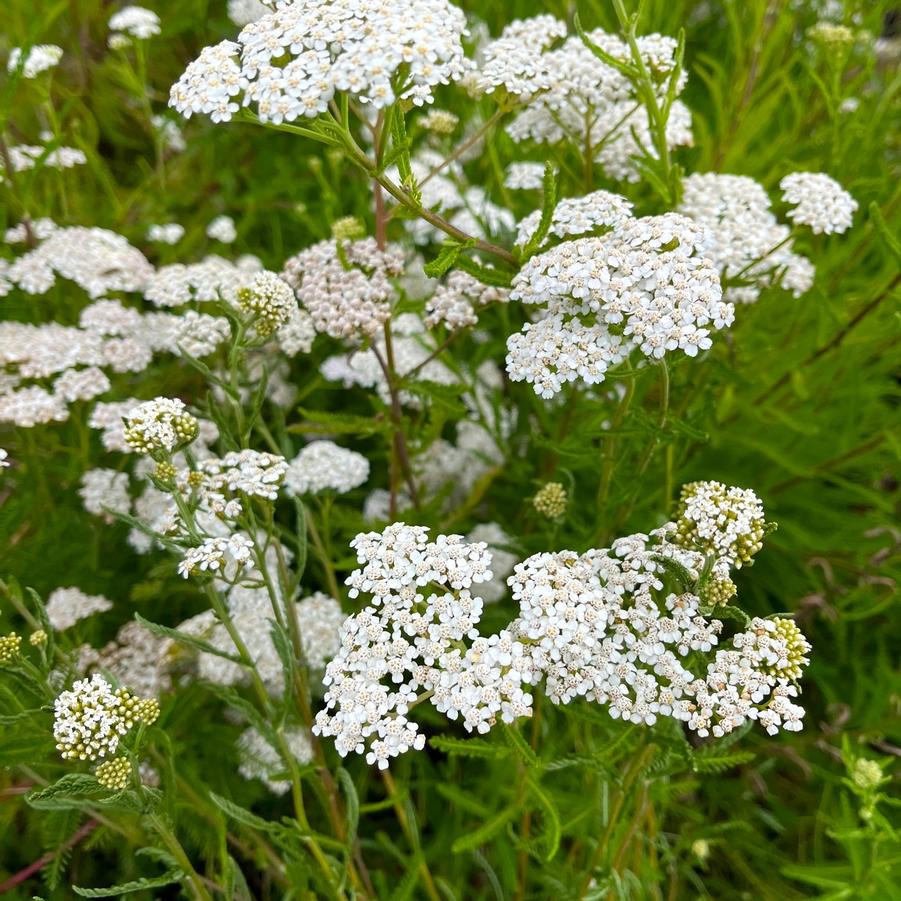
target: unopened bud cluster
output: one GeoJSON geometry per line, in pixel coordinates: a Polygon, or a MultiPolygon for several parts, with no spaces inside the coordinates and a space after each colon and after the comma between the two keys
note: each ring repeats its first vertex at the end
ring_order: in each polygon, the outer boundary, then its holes
{"type": "Polygon", "coordinates": [[[558,482],[548,482],[535,495],[532,502],[535,510],[540,514],[550,519],[558,519],[565,513],[568,501],[567,493],[563,485],[558,482]]]}
{"type": "Polygon", "coordinates": [[[132,766],[128,758],[116,758],[102,763],[96,768],[95,775],[99,783],[106,788],[116,791],[120,791],[126,788],[132,771],[132,766]]]}
{"type": "Polygon", "coordinates": [[[15,658],[19,653],[22,638],[13,632],[8,635],[0,637],[0,666],[7,664],[15,658]]]}

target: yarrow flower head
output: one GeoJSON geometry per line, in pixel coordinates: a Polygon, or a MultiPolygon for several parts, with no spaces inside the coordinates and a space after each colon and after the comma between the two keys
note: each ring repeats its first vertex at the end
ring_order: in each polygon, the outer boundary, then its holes
{"type": "Polygon", "coordinates": [[[96,614],[111,610],[113,606],[112,602],[100,595],[88,595],[76,587],[56,588],[48,597],[45,608],[49,622],[56,631],[62,631],[70,628],[78,622],[96,614]]]}
{"type": "Polygon", "coordinates": [[[750,563],[762,546],[763,538],[774,527],[766,522],[762,502],[752,490],[726,486],[716,481],[689,483],[683,487],[674,525],[675,541],[682,546],[713,554],[718,558],[737,568],[750,563]]]}
{"type": "Polygon", "coordinates": [[[467,33],[464,13],[446,0],[298,0],[271,4],[275,10],[246,24],[236,40],[205,48],[170,91],[170,105],[187,117],[196,113],[210,116],[215,122],[228,121],[242,106],[254,108],[261,122],[283,123],[324,113],[335,94],[342,91],[379,110],[402,98],[419,106],[433,101],[433,87],[459,79],[466,69],[461,38],[467,33]]]}
{"type": "Polygon", "coordinates": [[[16,71],[21,64],[23,78],[33,79],[43,72],[55,67],[62,58],[63,52],[61,47],[51,44],[40,44],[30,47],[22,63],[23,49],[18,47],[11,49],[8,60],[7,70],[11,73],[16,71]]]}
{"type": "Polygon", "coordinates": [[[178,399],[159,397],[135,407],[126,417],[124,436],[128,445],[137,451],[153,455],[161,452],[170,453],[178,447],[191,442],[197,437],[199,426],[196,418],[189,413],[184,403],[178,399]]]}
{"type": "Polygon", "coordinates": [[[233,243],[237,237],[237,232],[234,220],[230,216],[224,215],[220,215],[211,221],[206,229],[206,235],[211,239],[227,244],[233,243]]]}
{"type": "Polygon", "coordinates": [[[297,300],[291,287],[276,274],[268,271],[264,271],[257,274],[251,283],[237,290],[237,300],[241,309],[253,317],[254,331],[261,337],[268,337],[277,331],[290,320],[293,313],[297,308],[297,300]]]}
{"type": "Polygon", "coordinates": [[[826,233],[842,233],[851,227],[854,213],[859,207],[854,198],[833,179],[824,173],[804,172],[797,172],[786,176],[779,182],[783,192],[782,199],[795,207],[787,214],[797,225],[808,225],[815,234],[826,233]]]}
{"type": "Polygon", "coordinates": [[[111,47],[119,46],[123,41],[127,44],[131,38],[139,40],[145,40],[160,34],[160,19],[156,13],[146,8],[135,5],[129,5],[116,12],[110,17],[109,26],[112,33],[109,39],[109,43],[111,47]]]}
{"type": "MultiPolygon", "coordinates": [[[[513,140],[552,144],[567,140],[581,147],[596,147],[595,159],[611,178],[638,182],[642,172],[635,161],[645,154],[656,156],[646,109],[630,80],[616,68],[599,60],[577,35],[566,38],[566,24],[546,14],[512,23],[482,51],[476,75],[467,80],[477,93],[501,90],[526,102],[506,129],[513,140]]],[[[674,38],[651,33],[636,40],[644,64],[657,84],[661,99],[667,94],[668,80],[675,69],[678,44],[674,38]]],[[[666,141],[669,149],[692,144],[691,113],[680,100],[673,101],[666,125],[666,141]]],[[[621,62],[631,62],[630,47],[619,37],[598,29],[589,33],[590,41],[621,62]]],[[[683,69],[674,85],[677,94],[684,88],[686,77],[683,69]]]]}
{"type": "Polygon", "coordinates": [[[539,397],[552,397],[568,382],[579,380],[591,385],[603,381],[609,368],[627,358],[634,349],[655,360],[677,349],[692,357],[711,346],[710,332],[731,325],[735,314],[732,304],[723,301],[719,275],[704,252],[713,240],[707,231],[683,216],[672,213],[639,219],[626,218],[609,233],[565,242],[528,260],[514,278],[510,299],[545,305],[545,316],[508,339],[507,371],[513,381],[530,381],[539,397]]]}
{"type": "Polygon", "coordinates": [[[404,270],[404,253],[400,247],[393,245],[382,251],[373,238],[356,241],[323,241],[309,247],[286,262],[283,274],[286,281],[295,289],[298,301],[309,313],[317,330],[338,339],[359,339],[374,336],[390,317],[392,300],[397,296],[391,279],[400,277],[404,270]]]}
{"type": "Polygon", "coordinates": [[[204,539],[200,545],[187,550],[178,565],[178,572],[184,579],[199,572],[219,576],[232,581],[242,569],[250,563],[252,557],[253,543],[246,535],[233,534],[227,537],[216,536],[204,539]]]}
{"type": "Polygon", "coordinates": [[[425,528],[397,522],[380,533],[359,534],[351,544],[361,565],[347,580],[352,599],[364,592],[372,598],[370,605],[347,619],[341,631],[341,649],[325,670],[325,708],[317,714],[314,733],[334,737],[339,754],[367,753],[367,761],[385,769],[391,758],[424,746],[425,736],[407,715],[420,690],[431,693],[431,703],[451,718],[462,716],[465,728],[485,732],[498,717],[510,722],[530,711],[531,696],[524,692],[506,642],[496,635],[492,641],[480,640],[476,629],[483,603],[469,589],[491,579],[490,556],[484,544],[467,542],[460,536],[439,536],[432,543],[425,528]],[[473,641],[473,648],[464,654],[460,644],[465,638],[473,641]]]}
{"type": "Polygon", "coordinates": [[[115,755],[122,737],[138,722],[156,719],[159,707],[134,697],[125,689],[116,690],[98,673],[89,679],[76,681],[70,690],[63,691],[57,698],[54,705],[54,739],[63,759],[95,760],[115,755]]]}
{"type": "Polygon", "coordinates": [[[712,245],[704,249],[724,278],[742,273],[741,284],[728,287],[727,298],[736,302],[751,303],[758,299],[761,288],[779,284],[798,297],[813,285],[814,268],[808,259],[794,252],[789,227],[780,223],[771,210],[770,199],[762,186],[750,177],[716,173],[695,173],[683,180],[683,198],[678,211],[704,226],[712,237],[712,245]]]}
{"type": "Polygon", "coordinates": [[[197,474],[199,485],[210,500],[209,494],[221,494],[225,490],[275,501],[288,472],[287,460],[279,455],[247,449],[236,452],[230,452],[221,458],[211,457],[203,461],[197,474]]]}
{"type": "Polygon", "coordinates": [[[344,494],[365,483],[369,476],[370,468],[369,460],[361,454],[340,446],[329,440],[316,440],[305,446],[289,464],[285,481],[288,490],[295,495],[314,494],[328,490],[344,494]]]}

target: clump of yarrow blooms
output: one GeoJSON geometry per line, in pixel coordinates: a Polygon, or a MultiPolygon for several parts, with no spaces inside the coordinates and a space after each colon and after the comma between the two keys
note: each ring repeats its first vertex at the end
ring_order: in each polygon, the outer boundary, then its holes
{"type": "Polygon", "coordinates": [[[508,340],[507,372],[513,380],[530,382],[539,396],[552,398],[567,382],[579,381],[591,385],[603,382],[609,369],[629,359],[634,350],[655,361],[674,351],[694,356],[712,345],[712,332],[728,327],[734,319],[733,305],[723,300],[719,275],[705,252],[714,239],[705,229],[677,214],[637,219],[618,211],[618,224],[604,235],[567,241],[530,259],[514,278],[511,299],[542,306],[541,317],[508,340]]]}
{"type": "Polygon", "coordinates": [[[478,585],[491,579],[491,554],[484,543],[469,543],[460,535],[429,537],[428,529],[397,523],[378,533],[359,534],[353,543],[360,566],[347,580],[352,598],[363,592],[371,598],[363,611],[348,618],[341,630],[341,650],[325,671],[326,708],[317,715],[315,733],[334,737],[339,754],[366,753],[367,761],[386,768],[391,758],[424,747],[425,738],[411,712],[425,700],[467,730],[479,733],[532,714],[533,692],[539,685],[554,703],[567,704],[578,698],[606,706],[611,716],[647,726],[664,716],[678,720],[700,736],[724,736],[749,721],[759,721],[770,734],[800,729],[804,711],[794,700],[810,646],[791,620],[750,618],[734,607],[747,626],[726,639],[721,589],[732,569],[751,562],[769,528],[755,493],[710,482],[686,486],[676,520],[650,532],[617,539],[611,547],[580,554],[567,551],[537,554],[516,565],[507,582],[520,614],[499,632],[483,636],[478,629],[483,609],[478,585]]]}

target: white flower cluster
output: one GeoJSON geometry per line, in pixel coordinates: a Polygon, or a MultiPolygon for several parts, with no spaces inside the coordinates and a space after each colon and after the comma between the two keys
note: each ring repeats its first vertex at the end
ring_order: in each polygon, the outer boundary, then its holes
{"type": "Polygon", "coordinates": [[[112,292],[129,292],[141,290],[153,273],[153,268],[143,255],[122,236],[105,229],[76,226],[54,229],[39,246],[15,260],[3,274],[3,280],[30,294],[44,294],[55,285],[57,276],[76,282],[92,299],[102,297],[112,292]]]}
{"type": "MultiPolygon", "coordinates": [[[[509,25],[497,40],[485,48],[478,75],[470,80],[477,90],[491,90],[502,84],[508,92],[529,101],[506,129],[513,140],[552,144],[568,140],[593,152],[610,177],[637,182],[641,173],[634,160],[643,154],[657,155],[650,137],[647,113],[628,78],[594,56],[577,35],[555,46],[557,40],[567,34],[564,23],[545,15],[509,25]]],[[[659,86],[662,99],[667,81],[675,66],[676,40],[653,33],[637,39],[643,62],[659,86]]],[[[690,111],[678,99],[672,105],[665,132],[669,148],[692,144],[690,111]]],[[[589,34],[590,39],[613,57],[626,63],[631,60],[629,48],[620,38],[597,29],[589,34]]],[[[677,93],[683,89],[686,79],[683,72],[676,85],[677,93]]]]}
{"type": "MultiPolygon", "coordinates": [[[[48,167],[62,170],[85,164],[88,160],[85,154],[81,149],[64,146],[60,146],[51,148],[46,146],[21,144],[12,146],[8,148],[9,161],[13,172],[20,172],[27,171],[40,167],[48,167]]],[[[5,181],[5,170],[6,162],[5,158],[0,158],[0,185],[5,181]]]]}
{"type": "Polygon", "coordinates": [[[199,572],[218,575],[229,581],[233,581],[236,577],[252,560],[253,543],[246,535],[237,533],[224,537],[217,536],[205,538],[199,546],[188,548],[178,566],[178,573],[185,579],[199,572]]]}
{"type": "Polygon", "coordinates": [[[315,494],[324,491],[332,491],[343,494],[365,483],[369,476],[370,466],[368,459],[361,454],[340,446],[329,440],[316,440],[305,446],[288,465],[285,481],[288,491],[294,495],[315,494]]]}
{"type": "Polygon", "coordinates": [[[427,529],[398,522],[379,533],[359,534],[351,544],[362,566],[346,579],[352,599],[363,593],[373,596],[371,605],[346,620],[341,632],[342,648],[325,670],[325,708],[318,713],[313,732],[336,738],[336,748],[342,757],[351,752],[363,753],[368,744],[367,761],[385,769],[390,758],[424,746],[425,737],[407,715],[419,692],[432,692],[431,702],[452,717],[461,714],[469,728],[480,728],[498,714],[511,720],[528,708],[531,698],[516,689],[514,676],[506,694],[493,682],[494,656],[488,648],[462,658],[458,645],[464,638],[476,639],[483,601],[470,593],[471,586],[491,579],[490,556],[484,545],[467,543],[461,536],[440,536],[430,543],[427,529]]]}
{"type": "Polygon", "coordinates": [[[148,241],[172,245],[176,244],[181,240],[185,233],[184,227],[178,223],[167,223],[163,224],[152,224],[147,228],[146,237],[148,241]]]}
{"type": "Polygon", "coordinates": [[[235,298],[237,290],[247,284],[262,268],[260,261],[253,256],[243,256],[232,262],[216,255],[209,255],[199,262],[190,264],[173,264],[160,267],[148,279],[143,291],[145,299],[160,307],[177,307],[193,301],[202,302],[214,301],[221,298],[231,302],[235,298]]]}
{"type": "Polygon", "coordinates": [[[24,221],[6,230],[3,239],[7,244],[25,243],[29,238],[29,233],[38,241],[44,240],[59,227],[51,218],[42,217],[37,219],[28,221],[28,228],[24,221]]]}
{"type": "Polygon", "coordinates": [[[429,329],[443,323],[450,330],[458,330],[475,324],[479,321],[476,309],[495,302],[505,303],[509,301],[510,294],[509,289],[486,285],[462,270],[454,270],[426,302],[424,323],[429,329]]]}
{"type": "Polygon", "coordinates": [[[251,282],[237,291],[237,301],[243,311],[251,315],[255,332],[259,337],[266,337],[276,332],[291,320],[298,305],[293,289],[275,273],[266,270],[256,274],[251,282]]]}
{"type": "Polygon", "coordinates": [[[224,215],[220,215],[211,221],[206,229],[206,234],[208,238],[227,244],[233,243],[237,238],[237,232],[235,222],[230,216],[224,215]]]}
{"type": "Polygon", "coordinates": [[[82,477],[79,492],[85,510],[93,515],[102,517],[108,522],[112,522],[117,514],[126,514],[130,512],[131,502],[129,491],[129,477],[127,473],[105,468],[95,468],[85,472],[82,477]]]}
{"type": "Polygon", "coordinates": [[[727,297],[732,301],[749,303],[757,300],[763,287],[780,284],[797,297],[809,290],[813,283],[814,269],[809,260],[793,251],[790,228],[779,223],[772,211],[769,198],[762,186],[749,177],[715,173],[695,173],[683,179],[683,198],[678,211],[706,227],[714,242],[706,251],[724,279],[741,273],[741,284],[726,288],[727,297]]]}
{"type": "Polygon", "coordinates": [[[226,490],[269,500],[276,500],[281,484],[285,481],[288,470],[287,461],[281,456],[266,452],[261,452],[250,449],[244,449],[238,452],[229,452],[222,458],[211,457],[200,463],[200,471],[204,476],[202,487],[207,496],[214,492],[220,493],[226,490]]]}
{"type": "MultiPolygon", "coordinates": [[[[247,728],[238,739],[240,761],[238,772],[246,780],[260,779],[274,795],[282,795],[291,789],[291,781],[273,778],[273,774],[285,771],[286,764],[277,751],[256,729],[247,728]]],[[[308,733],[301,729],[296,728],[285,730],[285,739],[292,756],[301,764],[309,763],[314,757],[308,733]]]]}
{"type": "Polygon", "coordinates": [[[535,162],[514,162],[508,166],[505,175],[504,186],[512,190],[540,190],[543,186],[545,168],[543,164],[535,162]]]}
{"type": "Polygon", "coordinates": [[[64,691],[55,699],[53,735],[63,759],[94,760],[114,755],[118,748],[120,740],[138,721],[155,719],[159,709],[155,702],[139,700],[123,689],[116,690],[98,673],[89,680],[76,680],[71,690],[64,691]]]}
{"type": "Polygon", "coordinates": [[[384,250],[379,249],[374,239],[336,243],[333,239],[319,242],[286,261],[283,276],[296,291],[297,299],[310,315],[317,330],[338,339],[357,340],[375,335],[390,316],[391,302],[396,295],[391,279],[402,276],[404,268],[404,255],[402,249],[393,245],[384,250]]]}
{"type": "Polygon", "coordinates": [[[135,5],[127,5],[112,15],[109,20],[109,27],[111,32],[108,42],[109,46],[114,49],[128,46],[132,38],[138,40],[145,40],[160,34],[160,19],[156,13],[146,8],[135,5]]]}
{"type": "Polygon", "coordinates": [[[547,90],[553,86],[558,76],[549,68],[548,59],[543,52],[567,34],[566,24],[551,15],[546,14],[524,20],[514,20],[505,27],[498,38],[484,48],[478,70],[471,78],[472,89],[478,93],[490,93],[500,87],[521,102],[527,101],[538,92],[547,90]]]}
{"type": "MultiPolygon", "coordinates": [[[[486,732],[499,720],[509,722],[532,713],[530,687],[542,682],[549,699],[561,705],[580,697],[606,706],[611,717],[649,726],[661,717],[673,717],[701,736],[724,736],[749,720],[758,720],[769,733],[800,728],[804,710],[793,702],[810,646],[793,621],[754,619],[732,639],[732,649],[716,649],[725,624],[701,598],[707,580],[728,578],[730,567],[741,560],[734,547],[756,544],[757,519],[736,514],[738,495],[730,488],[712,519],[705,551],[682,543],[678,523],[669,523],[651,533],[621,537],[608,549],[535,554],[514,567],[508,583],[520,613],[505,629],[486,638],[477,632],[483,604],[472,586],[490,582],[492,556],[485,544],[447,535],[430,542],[427,529],[395,522],[380,533],[359,534],[352,543],[361,566],[349,576],[350,596],[370,595],[370,605],[347,619],[341,631],[341,650],[325,670],[325,708],[318,713],[313,732],[334,737],[339,754],[366,753],[366,761],[386,768],[390,759],[425,744],[417,723],[408,718],[412,708],[426,699],[452,720],[460,718],[468,731],[486,732]],[[703,676],[692,672],[686,665],[698,658],[709,662],[703,676]]],[[[507,543],[503,531],[494,529],[484,537],[507,543]]]]}
{"type": "Polygon", "coordinates": [[[29,48],[23,62],[23,48],[16,47],[11,50],[8,59],[7,70],[11,73],[16,71],[22,65],[22,76],[27,79],[33,79],[43,72],[55,67],[62,58],[63,52],[61,47],[51,44],[38,44],[29,48]]]}
{"type": "Polygon", "coordinates": [[[507,370],[512,380],[530,382],[539,396],[549,398],[558,393],[566,382],[581,380],[590,385],[603,381],[609,368],[627,358],[634,349],[655,360],[678,348],[691,357],[711,346],[710,331],[730,326],[734,317],[733,304],[723,301],[718,273],[704,253],[712,240],[706,230],[684,217],[671,213],[660,216],[626,220],[608,234],[566,242],[530,259],[515,277],[510,298],[532,304],[546,303],[545,317],[508,338],[507,370]]]}
{"type": "MultiPolygon", "coordinates": [[[[213,352],[231,336],[228,320],[188,310],[183,316],[161,312],[143,313],[116,300],[101,300],[82,308],[78,327],[61,325],[55,322],[38,325],[9,321],[0,323],[0,419],[24,427],[68,419],[68,404],[94,399],[111,389],[110,379],[101,367],[116,373],[140,372],[148,366],[159,351],[178,354],[184,351],[198,358],[213,352]]],[[[124,442],[120,419],[139,403],[136,399],[130,405],[102,408],[115,411],[109,416],[101,412],[97,423],[89,422],[90,426],[104,429],[104,447],[116,450],[131,450],[124,442]]],[[[291,339],[293,353],[304,336],[289,322],[284,329],[291,339]]],[[[280,332],[275,338],[281,343],[283,336],[280,332]]]]}
{"type": "Polygon", "coordinates": [[[78,622],[96,614],[111,610],[114,604],[106,598],[98,595],[88,595],[76,587],[57,588],[48,596],[45,607],[48,619],[52,627],[57,631],[62,631],[70,628],[78,622]]]}
{"type": "MultiPolygon", "coordinates": [[[[586,235],[600,229],[612,229],[623,224],[632,217],[632,204],[622,196],[605,191],[598,190],[576,198],[566,198],[559,201],[553,212],[548,234],[561,239],[586,235]]],[[[541,211],[535,211],[517,224],[516,244],[521,246],[527,244],[538,228],[541,218],[541,211]]]]}
{"type": "Polygon", "coordinates": [[[170,104],[187,118],[196,113],[210,116],[216,122],[228,121],[243,107],[255,107],[260,121],[278,123],[323,114],[337,92],[344,92],[380,110],[400,98],[418,105],[433,102],[432,88],[460,78],[465,70],[461,37],[467,33],[464,13],[446,0],[298,0],[278,4],[275,10],[245,25],[235,42],[227,41],[204,49],[171,89],[170,104]]]}
{"type": "Polygon", "coordinates": [[[171,452],[178,446],[192,441],[198,433],[198,423],[195,417],[188,412],[184,402],[176,398],[159,397],[141,404],[130,411],[126,418],[124,434],[125,440],[129,446],[142,453],[171,452]]]}
{"type": "Polygon", "coordinates": [[[779,183],[783,192],[782,199],[795,207],[787,214],[797,225],[808,225],[815,234],[842,233],[851,227],[854,213],[859,207],[854,198],[833,179],[824,173],[806,172],[797,172],[785,176],[779,183]]]}
{"type": "Polygon", "coordinates": [[[675,532],[679,544],[711,554],[735,568],[748,564],[761,547],[767,530],[763,505],[753,490],[727,486],[714,480],[687,484],[683,487],[677,512],[675,532]]]}

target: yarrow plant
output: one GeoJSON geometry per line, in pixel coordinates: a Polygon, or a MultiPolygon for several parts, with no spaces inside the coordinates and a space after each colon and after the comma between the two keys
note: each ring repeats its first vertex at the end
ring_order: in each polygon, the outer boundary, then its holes
{"type": "Polygon", "coordinates": [[[0,572],[0,792],[35,859],[0,843],[1,894],[44,872],[46,897],[129,895],[284,899],[479,898],[798,897],[798,883],[872,901],[888,898],[898,839],[883,813],[889,766],[860,755],[893,750],[865,685],[836,686],[855,654],[881,673],[892,654],[878,631],[839,651],[836,636],[887,610],[895,546],[888,326],[874,322],[898,288],[892,200],[877,193],[891,166],[890,153],[854,154],[866,117],[887,136],[892,52],[868,33],[876,19],[847,4],[634,4],[619,0],[561,18],[528,3],[510,11],[440,0],[231,0],[204,20],[166,0],[151,9],[122,3],[82,13],[70,36],[55,19],[12,14],[0,107],[0,187],[8,214],[0,234],[0,476],[0,512],[10,573],[0,572]],[[795,848],[816,857],[827,843],[849,843],[851,867],[796,864],[795,848]],[[836,821],[812,825],[802,791],[836,821]],[[847,721],[859,722],[859,742],[838,744],[847,721]],[[836,760],[848,775],[822,787],[836,760]]]}

